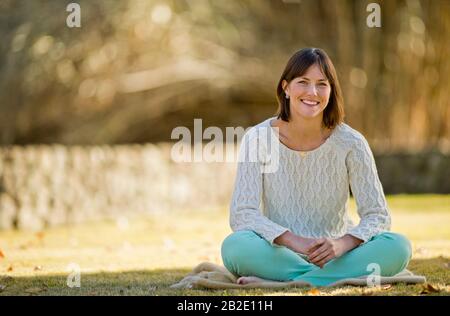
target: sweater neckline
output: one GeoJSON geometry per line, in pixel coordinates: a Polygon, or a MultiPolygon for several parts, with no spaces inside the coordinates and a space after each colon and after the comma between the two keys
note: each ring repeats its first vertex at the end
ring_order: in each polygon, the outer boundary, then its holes
{"type": "Polygon", "coordinates": [[[330,135],[325,141],[325,142],[320,145],[316,148],[308,151],[303,151],[295,150],[282,143],[275,131],[273,126],[271,124],[272,121],[278,117],[272,117],[266,120],[266,121],[270,129],[272,136],[276,138],[281,147],[288,151],[289,152],[294,153],[302,157],[308,156],[314,153],[319,152],[328,146],[331,142],[340,126],[340,124],[336,125],[336,126],[330,135]]]}

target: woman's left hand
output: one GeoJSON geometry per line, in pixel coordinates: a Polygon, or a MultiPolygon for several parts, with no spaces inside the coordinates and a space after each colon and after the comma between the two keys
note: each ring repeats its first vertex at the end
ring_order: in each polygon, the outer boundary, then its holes
{"type": "Polygon", "coordinates": [[[363,241],[355,237],[348,234],[338,239],[326,238],[320,238],[315,240],[310,246],[307,250],[308,260],[312,263],[322,268],[327,262],[335,258],[339,257],[350,250],[358,246],[361,242],[363,241]]]}

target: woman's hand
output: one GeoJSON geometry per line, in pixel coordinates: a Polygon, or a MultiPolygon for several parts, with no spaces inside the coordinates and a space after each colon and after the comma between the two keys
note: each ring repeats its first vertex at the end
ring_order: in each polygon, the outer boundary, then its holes
{"type": "Polygon", "coordinates": [[[296,235],[293,239],[291,243],[289,248],[295,252],[300,253],[306,255],[308,255],[308,251],[316,241],[316,239],[312,238],[303,237],[296,235]]]}
{"type": "Polygon", "coordinates": [[[317,239],[303,237],[296,235],[289,231],[287,231],[281,235],[274,240],[274,243],[285,246],[295,252],[307,255],[308,253],[307,251],[310,247],[316,240],[317,239]]]}
{"type": "Polygon", "coordinates": [[[317,239],[312,243],[310,245],[308,249],[306,250],[308,255],[308,260],[312,263],[322,268],[326,263],[335,258],[337,258],[359,245],[363,241],[353,236],[348,234],[338,239],[327,238],[323,238],[317,239]]]}

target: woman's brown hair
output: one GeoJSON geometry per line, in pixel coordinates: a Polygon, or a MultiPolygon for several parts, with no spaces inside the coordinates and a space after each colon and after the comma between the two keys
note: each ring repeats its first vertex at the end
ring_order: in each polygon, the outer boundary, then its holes
{"type": "Polygon", "coordinates": [[[288,122],[290,118],[290,100],[286,99],[286,95],[282,85],[283,80],[286,80],[288,83],[292,80],[304,74],[310,66],[317,64],[330,83],[331,91],[328,104],[324,111],[323,120],[323,124],[328,128],[332,129],[338,124],[343,122],[344,116],[343,99],[341,89],[333,63],[326,53],[321,48],[305,48],[298,51],[289,59],[278,83],[277,90],[277,97],[279,106],[276,114],[278,118],[288,122]]]}

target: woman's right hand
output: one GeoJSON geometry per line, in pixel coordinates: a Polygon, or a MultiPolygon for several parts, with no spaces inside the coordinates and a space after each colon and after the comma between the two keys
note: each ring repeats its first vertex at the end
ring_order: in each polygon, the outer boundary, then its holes
{"type": "Polygon", "coordinates": [[[302,237],[293,233],[287,230],[286,232],[274,239],[274,243],[285,246],[295,252],[303,254],[308,255],[316,248],[310,249],[309,249],[316,239],[312,238],[302,237]]]}
{"type": "Polygon", "coordinates": [[[290,249],[298,253],[305,254],[303,255],[308,255],[313,251],[317,249],[315,248],[308,250],[311,246],[316,240],[315,238],[311,238],[303,237],[296,235],[295,235],[293,243],[290,249]]]}

